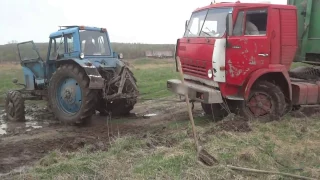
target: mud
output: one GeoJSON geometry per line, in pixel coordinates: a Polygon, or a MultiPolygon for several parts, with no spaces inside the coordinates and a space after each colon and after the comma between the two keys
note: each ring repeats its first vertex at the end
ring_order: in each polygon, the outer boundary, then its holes
{"type": "Polygon", "coordinates": [[[317,115],[320,113],[320,107],[319,107],[302,106],[299,110],[295,111],[293,111],[289,114],[293,117],[298,118],[307,118],[312,116],[317,115]]]}
{"type": "MultiPolygon", "coordinates": [[[[177,143],[178,139],[173,138],[172,133],[176,133],[168,131],[166,127],[168,123],[175,121],[188,120],[188,115],[184,102],[156,101],[147,101],[142,103],[137,104],[131,115],[124,117],[105,117],[98,114],[94,115],[92,122],[84,127],[77,127],[68,125],[64,125],[55,119],[53,115],[40,105],[30,104],[26,105],[26,122],[7,122],[5,116],[3,109],[0,109],[0,175],[25,166],[31,166],[53,150],[66,151],[71,152],[76,151],[85,146],[89,146],[90,151],[103,150],[108,150],[109,142],[124,135],[136,136],[147,139],[146,147],[151,148],[158,146],[172,147],[177,143]]],[[[233,117],[229,117],[224,120],[216,123],[218,128],[206,133],[213,133],[217,130],[221,130],[237,132],[249,132],[251,129],[247,121],[233,117]]],[[[203,114],[200,106],[195,106],[194,113],[194,117],[202,117],[203,114]]]]}
{"type": "MultiPolygon", "coordinates": [[[[131,115],[124,117],[105,117],[98,114],[94,115],[92,122],[83,127],[79,127],[61,124],[56,120],[52,114],[40,105],[34,104],[27,104],[25,109],[26,115],[26,122],[7,122],[5,112],[0,108],[0,173],[4,174],[21,167],[26,166],[31,166],[36,162],[49,153],[54,150],[65,151],[71,152],[76,151],[85,146],[89,146],[91,151],[102,150],[107,150],[109,145],[109,141],[125,135],[141,135],[141,132],[147,132],[151,126],[155,126],[167,122],[185,118],[187,115],[185,111],[181,111],[183,103],[161,102],[150,101],[137,104],[131,115]],[[186,116],[181,116],[181,114],[186,114],[186,116]]],[[[174,144],[176,140],[164,139],[159,135],[154,135],[153,137],[149,137],[151,146],[158,145],[170,146],[174,144]]]]}
{"type": "Polygon", "coordinates": [[[222,130],[236,132],[250,132],[252,130],[249,125],[248,122],[249,121],[245,121],[241,119],[242,120],[230,120],[221,122],[216,125],[222,129],[222,130]]]}

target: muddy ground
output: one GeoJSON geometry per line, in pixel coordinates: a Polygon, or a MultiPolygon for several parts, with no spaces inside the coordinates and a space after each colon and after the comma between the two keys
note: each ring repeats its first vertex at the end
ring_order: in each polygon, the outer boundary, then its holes
{"type": "MultiPolygon", "coordinates": [[[[187,120],[188,115],[185,108],[185,103],[181,102],[164,101],[160,102],[146,101],[137,104],[131,115],[124,117],[103,117],[98,114],[94,115],[90,124],[84,127],[79,127],[61,124],[43,106],[30,103],[26,105],[26,122],[6,122],[5,113],[2,106],[0,109],[0,174],[6,173],[21,167],[30,165],[43,157],[52,150],[57,149],[61,151],[75,151],[87,145],[91,145],[92,150],[102,150],[106,148],[110,139],[129,134],[142,134],[152,126],[157,126],[171,121],[182,120],[187,120]]],[[[201,115],[202,111],[196,110],[195,116],[201,115]]]]}
{"type": "MultiPolygon", "coordinates": [[[[160,101],[151,101],[141,102],[137,104],[131,115],[127,117],[104,117],[97,114],[93,117],[92,122],[88,125],[84,127],[79,127],[61,124],[43,106],[35,104],[27,104],[26,109],[26,122],[5,122],[5,111],[0,107],[0,175],[24,167],[30,166],[37,161],[53,150],[57,149],[61,151],[75,151],[89,144],[92,151],[107,149],[110,139],[129,134],[139,134],[142,138],[144,133],[152,127],[163,125],[164,129],[166,124],[175,121],[188,121],[188,115],[184,102],[176,102],[179,100],[171,101],[170,100],[160,101]]],[[[227,131],[247,132],[251,130],[246,121],[223,121],[217,123],[217,126],[227,131]]],[[[204,116],[199,105],[196,105],[194,111],[194,117],[204,116]]],[[[316,111],[308,111],[304,113],[296,113],[295,116],[309,115],[316,111]]]]}

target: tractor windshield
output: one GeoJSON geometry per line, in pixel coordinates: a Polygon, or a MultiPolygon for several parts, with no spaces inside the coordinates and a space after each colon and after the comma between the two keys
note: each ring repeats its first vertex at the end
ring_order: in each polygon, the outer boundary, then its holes
{"type": "Polygon", "coordinates": [[[228,13],[232,11],[232,8],[214,8],[212,9],[208,9],[200,11],[193,13],[190,20],[187,28],[185,32],[184,37],[221,37],[224,35],[226,28],[226,18],[228,13]]]}
{"type": "Polygon", "coordinates": [[[82,52],[87,56],[100,56],[98,55],[106,56],[110,56],[111,54],[110,48],[107,37],[105,32],[96,31],[84,30],[80,30],[80,37],[82,52]]]}

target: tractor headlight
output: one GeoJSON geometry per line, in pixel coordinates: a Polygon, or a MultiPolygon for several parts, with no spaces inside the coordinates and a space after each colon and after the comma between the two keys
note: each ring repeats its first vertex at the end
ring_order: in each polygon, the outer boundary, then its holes
{"type": "Polygon", "coordinates": [[[213,77],[213,73],[211,69],[209,69],[208,72],[208,77],[211,78],[213,77]]]}
{"type": "Polygon", "coordinates": [[[83,59],[84,57],[84,53],[80,53],[80,58],[83,59]]]}

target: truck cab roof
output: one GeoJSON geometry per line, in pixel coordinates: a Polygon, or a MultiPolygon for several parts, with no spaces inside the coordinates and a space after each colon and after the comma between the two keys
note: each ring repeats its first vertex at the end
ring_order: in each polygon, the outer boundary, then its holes
{"type": "Polygon", "coordinates": [[[222,3],[213,3],[207,6],[201,7],[194,10],[194,12],[200,11],[206,9],[214,8],[231,7],[243,8],[258,7],[271,7],[285,9],[295,9],[296,7],[297,6],[289,5],[274,4],[266,3],[250,3],[232,2],[224,2],[226,3],[220,2],[222,3]]]}

